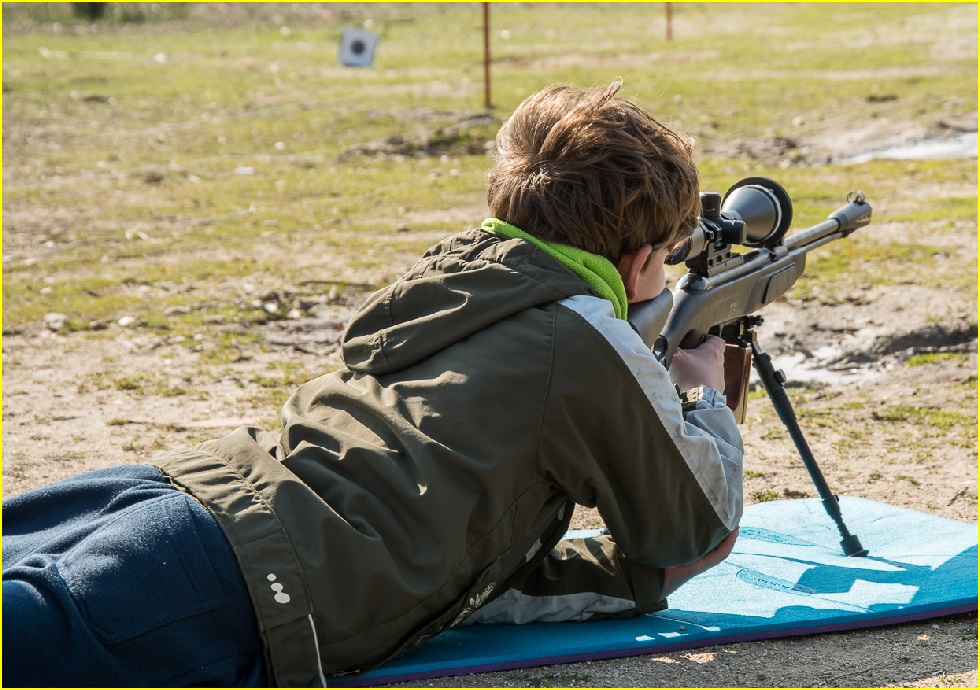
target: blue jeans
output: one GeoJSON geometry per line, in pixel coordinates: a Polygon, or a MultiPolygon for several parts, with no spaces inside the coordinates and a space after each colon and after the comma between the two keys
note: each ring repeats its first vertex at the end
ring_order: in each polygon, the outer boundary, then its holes
{"type": "Polygon", "coordinates": [[[5,686],[258,686],[266,684],[263,648],[250,598],[231,548],[214,521],[197,501],[175,488],[156,468],[130,465],[92,472],[11,498],[3,503],[3,682],[5,686]]]}

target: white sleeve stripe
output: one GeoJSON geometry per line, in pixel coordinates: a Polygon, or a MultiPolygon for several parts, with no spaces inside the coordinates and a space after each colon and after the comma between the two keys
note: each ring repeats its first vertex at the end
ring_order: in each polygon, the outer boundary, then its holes
{"type": "Polygon", "coordinates": [[[677,396],[665,369],[627,321],[615,317],[612,305],[608,300],[588,295],[577,295],[561,301],[561,305],[577,313],[610,343],[636,379],[654,410],[722,522],[730,530],[740,522],[742,504],[741,439],[733,416],[724,407],[700,412],[697,426],[685,421],[677,396]],[[710,424],[712,434],[718,437],[719,443],[701,426],[710,426],[705,414],[715,412],[725,415],[720,424],[710,424]]]}

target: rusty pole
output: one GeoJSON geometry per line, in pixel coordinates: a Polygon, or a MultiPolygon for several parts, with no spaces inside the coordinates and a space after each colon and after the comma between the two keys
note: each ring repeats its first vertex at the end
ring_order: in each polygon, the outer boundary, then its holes
{"type": "Polygon", "coordinates": [[[492,109],[491,101],[490,68],[490,19],[489,2],[483,2],[483,27],[484,49],[484,85],[485,107],[488,112],[492,109]]]}

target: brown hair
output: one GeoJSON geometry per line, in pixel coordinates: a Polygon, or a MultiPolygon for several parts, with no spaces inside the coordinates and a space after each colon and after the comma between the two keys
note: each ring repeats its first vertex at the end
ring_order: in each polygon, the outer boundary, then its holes
{"type": "Polygon", "coordinates": [[[694,141],[669,129],[638,107],[614,96],[623,82],[617,81],[605,88],[581,89],[564,85],[551,86],[525,100],[497,133],[493,167],[489,174],[488,201],[492,215],[546,241],[563,242],[614,261],[646,244],[669,246],[686,237],[694,229],[700,209],[698,173],[692,159],[694,141]]]}

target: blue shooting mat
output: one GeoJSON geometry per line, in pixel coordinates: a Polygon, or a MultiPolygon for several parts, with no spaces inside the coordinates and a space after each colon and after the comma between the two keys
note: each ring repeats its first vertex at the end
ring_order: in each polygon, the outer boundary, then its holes
{"type": "MultiPolygon", "coordinates": [[[[839,533],[818,499],[789,500],[747,505],[734,551],[725,562],[686,583],[669,598],[670,609],[625,620],[517,625],[471,625],[446,631],[411,653],[363,675],[334,679],[333,684],[357,686],[665,652],[733,642],[872,627],[977,610],[977,526],[863,499],[842,497],[839,504],[849,530],[858,536],[870,556],[849,558],[842,555],[839,533]]],[[[587,536],[593,532],[571,532],[568,536],[587,536]]]]}

